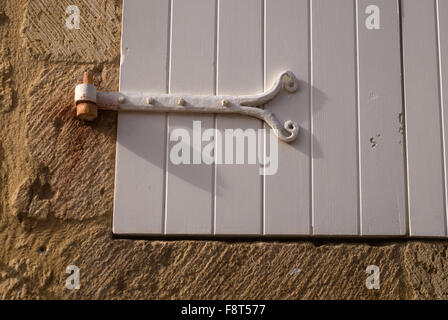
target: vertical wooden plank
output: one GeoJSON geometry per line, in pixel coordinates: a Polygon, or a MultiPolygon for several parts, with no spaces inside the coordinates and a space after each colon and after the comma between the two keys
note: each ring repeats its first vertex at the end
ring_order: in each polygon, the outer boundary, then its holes
{"type": "Polygon", "coordinates": [[[402,126],[401,122],[403,109],[402,99],[401,72],[400,31],[399,5],[397,0],[358,0],[359,94],[359,116],[361,164],[361,203],[362,235],[402,235],[406,233],[406,215],[404,203],[405,188],[402,126]]]}
{"type": "MultiPolygon", "coordinates": [[[[211,95],[215,93],[215,40],[216,32],[215,1],[203,0],[174,0],[172,4],[172,35],[171,68],[170,93],[206,94],[211,95]]],[[[166,232],[173,234],[211,234],[212,230],[213,198],[213,166],[202,163],[201,157],[202,143],[197,146],[190,140],[188,147],[191,151],[189,164],[175,164],[171,161],[169,153],[167,165],[166,232]]],[[[202,131],[214,127],[213,115],[180,115],[170,114],[168,123],[170,135],[174,130],[185,129],[191,139],[198,137],[200,142],[202,131]],[[201,128],[193,133],[193,121],[197,121],[201,128]]],[[[179,141],[170,141],[168,149],[170,153],[171,148],[179,141]]]]}
{"type": "Polygon", "coordinates": [[[437,27],[435,1],[402,0],[403,16],[403,45],[405,84],[405,101],[406,113],[408,176],[410,232],[411,236],[446,236],[444,179],[441,116],[439,81],[437,27]]]}
{"type": "MultiPolygon", "coordinates": [[[[251,94],[263,91],[263,0],[220,0],[219,5],[218,48],[218,79],[217,88],[218,94],[251,94]]],[[[262,197],[262,178],[257,164],[248,165],[246,161],[245,165],[227,164],[220,164],[216,166],[215,225],[216,234],[243,234],[252,235],[261,233],[262,197]]],[[[238,116],[216,116],[216,128],[224,135],[224,129],[260,129],[262,126],[261,121],[238,116]]],[[[217,142],[217,150],[221,150],[224,146],[217,142]]]]}
{"type": "MultiPolygon", "coordinates": [[[[448,161],[447,157],[446,150],[448,150],[447,138],[448,128],[448,1],[438,0],[438,9],[439,25],[438,29],[440,42],[439,43],[440,73],[441,95],[441,100],[443,115],[444,127],[443,125],[444,133],[444,142],[445,146],[444,150],[445,160],[445,204],[447,200],[447,189],[446,191],[447,175],[448,161]]],[[[448,224],[446,227],[446,236],[448,236],[448,224]]],[[[448,223],[448,219],[446,218],[447,223],[448,223]]]]}
{"type": "MultiPolygon", "coordinates": [[[[265,191],[264,195],[265,207],[265,233],[271,235],[310,235],[310,162],[311,156],[310,143],[309,72],[309,0],[266,0],[266,53],[266,86],[270,87],[282,71],[291,70],[296,76],[299,81],[299,91],[294,94],[281,93],[273,102],[264,106],[284,121],[291,119],[300,125],[300,134],[297,140],[291,144],[278,142],[278,169],[276,173],[265,176],[265,191]]],[[[266,137],[266,144],[269,150],[270,137],[266,137]]],[[[269,135],[275,135],[271,131],[269,135]]],[[[273,150],[268,154],[272,155],[273,150]]]]}
{"type": "MultiPolygon", "coordinates": [[[[158,234],[162,233],[163,206],[164,192],[163,188],[165,141],[165,115],[137,113],[128,114],[118,113],[116,169],[113,231],[117,234],[158,234]]],[[[169,0],[156,0],[152,1],[138,0],[125,0],[123,6],[123,14],[122,51],[120,77],[120,92],[138,92],[143,91],[165,93],[167,85],[167,74],[166,69],[168,52],[167,47],[168,40],[169,0]]]]}
{"type": "Polygon", "coordinates": [[[312,0],[312,43],[313,79],[312,102],[313,132],[313,195],[314,217],[314,235],[351,235],[358,234],[359,229],[358,204],[358,171],[356,78],[355,9],[353,0],[340,0],[334,1],[312,0]]]}

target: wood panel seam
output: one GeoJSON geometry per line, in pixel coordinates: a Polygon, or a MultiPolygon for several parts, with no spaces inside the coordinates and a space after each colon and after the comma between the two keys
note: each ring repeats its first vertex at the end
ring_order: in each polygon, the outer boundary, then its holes
{"type": "Polygon", "coordinates": [[[441,42],[440,31],[440,19],[439,0],[434,0],[435,2],[436,27],[437,41],[438,76],[439,92],[440,115],[441,121],[441,130],[442,152],[442,161],[444,188],[443,192],[444,194],[444,208],[445,212],[444,216],[445,220],[445,235],[448,236],[447,196],[447,192],[446,153],[446,140],[445,131],[444,108],[444,98],[443,85],[442,62],[441,42]]]}

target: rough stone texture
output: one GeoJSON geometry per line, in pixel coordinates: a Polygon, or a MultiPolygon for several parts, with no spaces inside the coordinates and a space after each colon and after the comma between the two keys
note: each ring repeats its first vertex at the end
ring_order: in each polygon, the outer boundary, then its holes
{"type": "Polygon", "coordinates": [[[111,237],[116,119],[116,114],[101,112],[98,121],[88,125],[75,121],[72,107],[74,86],[81,80],[83,71],[91,69],[101,90],[117,90],[118,80],[121,0],[69,1],[78,4],[82,12],[81,28],[85,33],[65,29],[65,7],[70,4],[65,1],[41,0],[1,0],[0,7],[0,244],[0,298],[27,299],[116,299],[120,298],[189,299],[387,299],[448,298],[448,284],[447,241],[385,241],[351,242],[321,241],[258,242],[117,240],[111,237]],[[367,265],[377,264],[381,270],[381,290],[367,290],[365,286],[367,265]],[[69,291],[65,287],[67,265],[77,265],[81,270],[81,290],[69,291]]]}
{"type": "Polygon", "coordinates": [[[13,94],[11,80],[10,75],[12,71],[11,66],[8,61],[1,63],[0,66],[0,112],[9,112],[13,105],[13,94]]]}
{"type": "Polygon", "coordinates": [[[448,242],[438,243],[418,243],[414,242],[407,245],[405,249],[404,266],[407,272],[409,283],[416,297],[420,299],[432,299],[437,298],[446,300],[448,297],[448,291],[447,287],[448,281],[448,242]]]}
{"type": "MultiPolygon", "coordinates": [[[[31,156],[41,169],[47,172],[41,179],[40,188],[35,188],[35,192],[39,193],[39,199],[51,201],[53,214],[58,218],[67,219],[85,219],[111,212],[113,199],[113,183],[116,124],[116,115],[112,113],[101,112],[98,119],[92,124],[88,124],[75,120],[73,104],[73,88],[81,81],[83,70],[89,68],[76,66],[68,68],[58,65],[42,69],[36,79],[32,82],[27,94],[28,107],[26,113],[26,140],[31,156]]],[[[92,67],[98,74],[96,83],[106,89],[116,89],[111,79],[116,79],[116,67],[106,66],[92,67]]]]}
{"type": "Polygon", "coordinates": [[[88,63],[117,61],[119,54],[119,42],[115,41],[120,31],[119,18],[119,1],[95,0],[78,0],[62,1],[32,0],[26,6],[21,31],[24,48],[28,49],[33,56],[40,60],[53,61],[67,61],[88,63]],[[66,27],[67,23],[71,28],[75,28],[72,16],[75,12],[70,10],[69,6],[76,6],[80,9],[79,29],[71,29],[66,27]]]}

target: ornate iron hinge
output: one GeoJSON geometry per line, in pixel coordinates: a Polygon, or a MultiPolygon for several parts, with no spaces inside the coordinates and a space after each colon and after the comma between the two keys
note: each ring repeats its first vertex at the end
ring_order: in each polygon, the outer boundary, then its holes
{"type": "Polygon", "coordinates": [[[288,71],[282,73],[272,88],[263,93],[254,95],[234,96],[224,95],[220,96],[208,95],[155,94],[141,93],[97,92],[96,88],[93,83],[92,76],[85,72],[83,84],[76,86],[75,93],[75,100],[78,118],[87,121],[92,121],[97,118],[98,109],[120,111],[178,112],[187,113],[239,114],[257,118],[265,122],[272,128],[279,139],[286,142],[292,142],[297,138],[299,131],[297,123],[291,120],[287,120],[282,124],[273,113],[261,108],[279,94],[282,89],[289,93],[295,93],[298,89],[298,84],[293,72],[288,71]]]}

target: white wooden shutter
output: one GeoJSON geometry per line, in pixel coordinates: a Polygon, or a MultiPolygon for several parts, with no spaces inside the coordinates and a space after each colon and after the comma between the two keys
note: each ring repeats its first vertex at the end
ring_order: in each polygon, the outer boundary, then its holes
{"type": "MultiPolygon", "coordinates": [[[[448,65],[448,3],[442,0],[403,0],[401,9],[397,0],[124,0],[120,91],[124,93],[157,93],[211,95],[236,95],[260,93],[272,86],[281,72],[291,70],[299,81],[299,93],[280,96],[264,106],[282,118],[296,121],[300,127],[299,138],[291,144],[279,141],[278,170],[275,175],[260,175],[259,164],[173,164],[169,155],[174,143],[169,136],[179,127],[194,135],[194,121],[200,121],[203,129],[268,129],[262,121],[242,116],[205,114],[119,113],[118,123],[114,225],[114,234],[123,235],[168,236],[426,236],[447,237],[446,188],[446,132],[448,65]],[[379,28],[371,28],[369,18],[379,9],[379,28]]],[[[269,132],[264,138],[263,145],[269,151],[271,141],[269,132]]],[[[223,146],[216,142],[215,152],[223,146]]]]}

